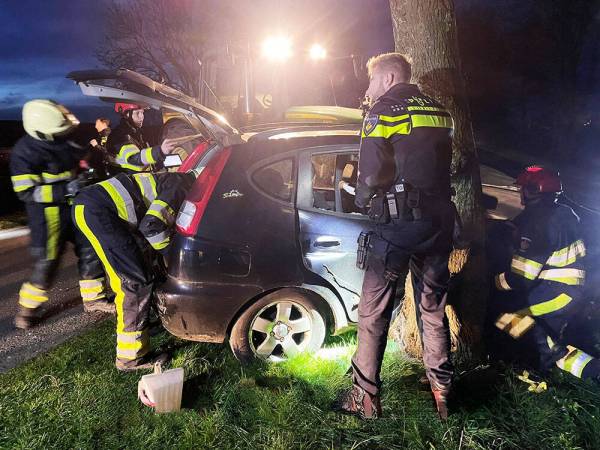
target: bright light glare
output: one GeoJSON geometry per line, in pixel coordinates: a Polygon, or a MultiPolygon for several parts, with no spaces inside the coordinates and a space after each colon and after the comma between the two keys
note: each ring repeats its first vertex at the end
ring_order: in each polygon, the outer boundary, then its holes
{"type": "Polygon", "coordinates": [[[320,348],[316,353],[316,357],[320,359],[331,360],[335,360],[342,359],[346,357],[351,355],[352,348],[348,346],[337,346],[339,347],[320,348]]]}
{"type": "Polygon", "coordinates": [[[292,53],[291,42],[289,38],[282,36],[275,37],[271,37],[265,40],[262,47],[262,53],[264,57],[273,61],[277,61],[282,62],[290,58],[292,53]]]}
{"type": "Polygon", "coordinates": [[[325,48],[319,44],[315,44],[310,48],[309,55],[310,53],[310,58],[314,60],[321,60],[326,58],[327,54],[327,52],[325,48]]]}

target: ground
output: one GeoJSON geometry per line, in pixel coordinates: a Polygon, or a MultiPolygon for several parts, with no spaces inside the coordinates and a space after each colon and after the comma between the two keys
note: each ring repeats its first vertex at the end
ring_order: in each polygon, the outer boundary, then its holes
{"type": "Polygon", "coordinates": [[[319,358],[303,355],[284,363],[241,367],[225,345],[186,343],[164,334],[157,336],[152,343],[172,348],[175,356],[171,366],[185,367],[186,379],[183,395],[183,409],[176,413],[156,415],[136,399],[136,386],[141,374],[121,374],[114,369],[114,320],[107,320],[84,334],[0,376],[0,448],[22,449],[73,448],[95,448],[162,449],[166,448],[271,449],[360,449],[425,448],[453,449],[525,448],[550,449],[600,448],[600,388],[558,374],[548,381],[549,390],[540,394],[531,393],[510,368],[479,370],[462,376],[457,386],[459,403],[449,421],[443,425],[437,420],[429,393],[418,388],[417,378],[424,373],[420,364],[406,359],[392,347],[388,349],[383,371],[385,386],[383,397],[384,419],[366,422],[331,411],[330,406],[339,390],[349,385],[350,379],[345,374],[355,341],[352,335],[332,339],[319,358]]]}

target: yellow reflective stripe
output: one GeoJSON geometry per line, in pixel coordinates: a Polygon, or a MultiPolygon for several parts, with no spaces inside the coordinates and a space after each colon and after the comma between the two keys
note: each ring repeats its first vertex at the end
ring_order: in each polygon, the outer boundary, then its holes
{"type": "Polygon", "coordinates": [[[550,269],[542,271],[539,275],[539,279],[553,281],[569,285],[583,285],[585,280],[585,270],[575,269],[563,268],[561,269],[550,269]]]}
{"type": "Polygon", "coordinates": [[[581,378],[582,373],[585,367],[588,363],[594,359],[593,357],[580,350],[570,346],[568,347],[570,352],[562,358],[555,363],[559,368],[568,372],[579,378],[581,378]]]}
{"type": "Polygon", "coordinates": [[[41,203],[53,203],[53,194],[52,185],[42,185],[35,187],[33,195],[34,201],[41,203]]]}
{"type": "Polygon", "coordinates": [[[13,190],[16,192],[22,192],[38,184],[42,181],[39,176],[34,174],[25,174],[19,175],[11,176],[11,180],[13,185],[13,190]]]}
{"type": "Polygon", "coordinates": [[[495,284],[497,289],[500,290],[504,290],[509,291],[507,290],[512,290],[511,286],[508,283],[506,279],[506,275],[505,273],[501,273],[495,277],[495,284]]]}
{"type": "Polygon", "coordinates": [[[586,255],[586,250],[584,242],[582,240],[578,240],[570,245],[560,250],[553,252],[547,261],[548,265],[556,267],[563,267],[574,263],[577,259],[586,255]]]}
{"type": "Polygon", "coordinates": [[[427,127],[444,128],[453,129],[454,126],[452,118],[447,116],[425,115],[411,115],[412,126],[416,128],[417,127],[427,127]]]}
{"type": "Polygon", "coordinates": [[[85,219],[85,205],[75,205],[75,221],[79,229],[86,237],[91,244],[102,263],[105,271],[109,279],[109,284],[112,290],[115,294],[115,303],[117,319],[117,333],[122,333],[124,329],[123,315],[124,317],[123,306],[124,292],[122,289],[121,280],[110,263],[104,251],[97,238],[89,227],[85,219]]]}
{"type": "Polygon", "coordinates": [[[46,172],[42,172],[42,178],[44,182],[51,183],[68,180],[72,177],[72,172],[73,171],[69,170],[61,173],[55,174],[46,172]]]}
{"type": "Polygon", "coordinates": [[[410,117],[408,114],[404,114],[406,115],[396,116],[392,116],[378,115],[378,119],[388,122],[396,122],[406,120],[410,117]]]}
{"type": "Polygon", "coordinates": [[[410,134],[411,128],[410,122],[404,122],[397,125],[391,126],[387,126],[379,123],[375,127],[368,135],[364,133],[364,129],[362,132],[362,138],[371,138],[375,137],[384,138],[389,138],[395,134],[400,134],[405,135],[410,134]]]}
{"type": "Polygon", "coordinates": [[[19,304],[24,307],[31,309],[34,309],[40,306],[49,299],[48,298],[46,291],[42,289],[36,287],[29,282],[25,282],[21,287],[19,294],[19,304]]]}
{"type": "Polygon", "coordinates": [[[102,277],[101,278],[93,279],[85,279],[79,280],[79,284],[81,288],[86,288],[99,287],[97,286],[103,287],[104,285],[105,279],[106,278],[102,277]]]}
{"type": "Polygon", "coordinates": [[[141,150],[141,160],[143,164],[147,165],[156,163],[156,161],[153,156],[152,153],[152,147],[151,147],[141,150]]]}
{"type": "Polygon", "coordinates": [[[153,175],[148,173],[141,174],[132,175],[138,185],[143,198],[146,205],[148,207],[156,197],[157,194],[156,189],[156,182],[153,175]]]}
{"type": "Polygon", "coordinates": [[[140,357],[147,353],[149,349],[148,335],[145,330],[140,332],[121,332],[117,333],[117,358],[126,359],[132,360],[140,357]]]}
{"type": "Polygon", "coordinates": [[[563,293],[551,300],[539,303],[523,309],[517,312],[517,314],[539,316],[547,314],[558,311],[566,306],[572,301],[572,297],[568,296],[569,295],[563,293]]]}
{"type": "Polygon", "coordinates": [[[24,180],[31,180],[36,182],[40,182],[41,181],[41,177],[37,174],[22,174],[18,175],[15,175],[11,176],[11,180],[19,181],[24,180]]]}
{"type": "Polygon", "coordinates": [[[543,266],[544,265],[532,260],[528,259],[518,255],[514,255],[511,262],[511,271],[516,274],[520,275],[530,280],[534,280],[539,274],[543,266]]]}
{"type": "Polygon", "coordinates": [[[150,206],[146,214],[152,215],[158,218],[165,223],[170,226],[174,221],[175,217],[175,213],[173,209],[165,202],[159,199],[155,199],[150,206]]]}
{"type": "Polygon", "coordinates": [[[408,106],[407,109],[409,111],[424,111],[443,112],[448,112],[447,110],[441,107],[423,106],[408,106]]]}
{"type": "Polygon", "coordinates": [[[58,243],[60,232],[60,226],[59,207],[55,206],[50,207],[45,207],[44,211],[46,222],[47,231],[46,258],[50,260],[56,259],[58,255],[58,243]]]}
{"type": "Polygon", "coordinates": [[[169,245],[170,239],[170,231],[164,231],[152,236],[146,237],[147,241],[150,243],[153,248],[157,250],[161,250],[165,248],[169,245]]]}
{"type": "Polygon", "coordinates": [[[139,166],[128,164],[119,164],[120,167],[126,169],[132,170],[133,171],[140,172],[144,171],[144,167],[143,166],[139,166]]]}
{"type": "Polygon", "coordinates": [[[133,225],[137,224],[137,218],[133,201],[130,194],[117,178],[112,178],[104,181],[97,183],[104,188],[111,198],[117,209],[118,215],[119,217],[133,225]]]}

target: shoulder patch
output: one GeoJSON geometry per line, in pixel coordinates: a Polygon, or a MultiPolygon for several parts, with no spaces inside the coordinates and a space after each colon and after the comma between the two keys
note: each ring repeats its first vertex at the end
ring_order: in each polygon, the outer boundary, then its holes
{"type": "Polygon", "coordinates": [[[375,128],[379,120],[379,116],[375,114],[368,114],[365,118],[364,120],[363,131],[365,135],[369,135],[375,128]]]}

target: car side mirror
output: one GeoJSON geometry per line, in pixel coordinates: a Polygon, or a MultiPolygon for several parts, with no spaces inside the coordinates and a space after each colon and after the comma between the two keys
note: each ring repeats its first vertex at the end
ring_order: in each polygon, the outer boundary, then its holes
{"type": "Polygon", "coordinates": [[[498,204],[498,198],[494,196],[484,193],[482,193],[482,206],[487,210],[494,210],[497,208],[498,204]]]}

